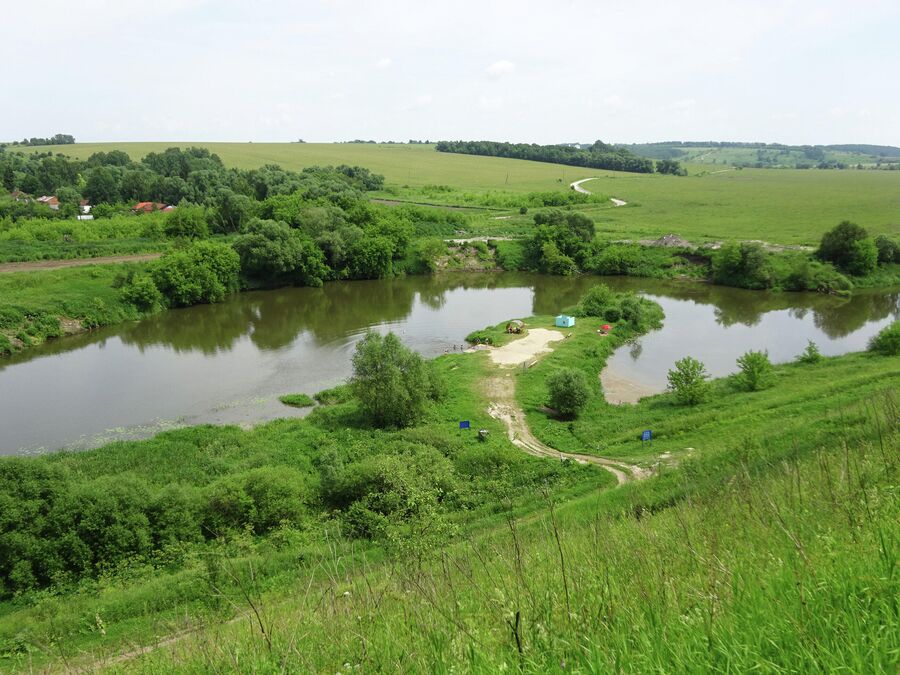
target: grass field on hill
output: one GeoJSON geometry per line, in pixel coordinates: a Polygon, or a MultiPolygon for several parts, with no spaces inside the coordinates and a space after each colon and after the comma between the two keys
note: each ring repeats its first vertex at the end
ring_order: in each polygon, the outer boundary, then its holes
{"type": "MultiPolygon", "coordinates": [[[[900,172],[767,169],[722,170],[711,166],[691,165],[688,177],[601,171],[528,161],[435,152],[432,145],[357,144],[195,143],[218,154],[226,165],[251,169],[271,162],[294,170],[316,164],[359,164],[385,176],[389,195],[412,201],[460,202],[465,192],[501,191],[514,193],[566,189],[573,180],[597,176],[583,187],[600,194],[614,196],[628,202],[627,206],[614,209],[598,205],[585,207],[597,220],[601,230],[620,237],[649,238],[673,232],[691,240],[757,239],[784,244],[816,244],[822,233],[847,218],[869,229],[872,234],[900,234],[900,172]],[[450,191],[423,193],[425,186],[448,186],[450,191]]],[[[84,159],[96,151],[125,150],[135,159],[176,145],[184,147],[192,143],[157,142],[153,143],[106,143],[40,147],[38,151],[53,151],[84,159]]]]}

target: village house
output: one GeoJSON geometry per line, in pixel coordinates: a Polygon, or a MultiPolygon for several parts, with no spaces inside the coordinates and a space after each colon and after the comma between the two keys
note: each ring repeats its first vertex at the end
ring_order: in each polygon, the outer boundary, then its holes
{"type": "Polygon", "coordinates": [[[133,213],[148,213],[158,211],[168,212],[174,210],[175,207],[171,205],[167,205],[163,203],[147,202],[140,202],[131,208],[133,213]]]}
{"type": "Polygon", "coordinates": [[[13,200],[17,202],[24,203],[29,203],[32,201],[32,197],[25,193],[20,190],[16,189],[11,192],[10,195],[13,200]]]}
{"type": "Polygon", "coordinates": [[[47,206],[52,210],[59,210],[60,206],[58,198],[55,196],[49,196],[45,195],[38,198],[36,201],[47,206]]]}

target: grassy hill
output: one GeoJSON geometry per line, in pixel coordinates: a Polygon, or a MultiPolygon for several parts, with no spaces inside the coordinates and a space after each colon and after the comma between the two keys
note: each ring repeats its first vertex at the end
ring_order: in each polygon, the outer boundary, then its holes
{"type": "MultiPolygon", "coordinates": [[[[359,164],[385,176],[387,185],[386,197],[451,204],[464,202],[470,193],[503,192],[517,193],[565,189],[574,180],[595,176],[599,179],[584,184],[588,190],[628,201],[628,206],[614,209],[596,205],[590,208],[602,229],[618,236],[636,238],[675,233],[692,240],[755,239],[787,244],[816,244],[823,232],[844,219],[854,220],[874,233],[900,233],[900,172],[751,169],[724,170],[708,165],[688,165],[691,176],[680,177],[600,171],[529,161],[439,153],[430,145],[362,144],[195,143],[218,154],[226,165],[247,168],[275,163],[294,170],[317,164],[359,164]]],[[[124,150],[135,158],[176,145],[187,146],[191,143],[158,142],[81,144],[22,149],[59,152],[82,159],[97,151],[124,150]]]]}

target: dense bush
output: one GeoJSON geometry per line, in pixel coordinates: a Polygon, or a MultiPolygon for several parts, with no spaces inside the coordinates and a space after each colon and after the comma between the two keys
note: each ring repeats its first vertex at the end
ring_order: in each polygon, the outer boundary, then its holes
{"type": "Polygon", "coordinates": [[[590,317],[596,317],[612,323],[623,322],[634,330],[641,332],[660,327],[664,316],[662,309],[657,303],[630,292],[616,293],[604,284],[595,284],[580,299],[576,312],[577,316],[590,317]]]}
{"type": "Polygon", "coordinates": [[[238,254],[229,246],[208,241],[200,241],[166,254],[150,267],[150,276],[168,304],[175,307],[220,302],[229,294],[237,290],[240,261],[238,254]]]}
{"type": "Polygon", "coordinates": [[[750,350],[737,359],[740,372],[736,378],[740,386],[749,391],[757,391],[771,386],[774,382],[774,370],[766,351],[754,351],[750,350]]]}
{"type": "Polygon", "coordinates": [[[428,372],[422,357],[402,344],[398,337],[391,332],[384,336],[370,331],[357,345],[353,360],[353,370],[352,387],[370,421],[377,427],[405,427],[422,417],[426,407],[431,389],[428,372]]]}
{"type": "Polygon", "coordinates": [[[590,396],[590,387],[583,372],[575,368],[565,368],[556,371],[547,378],[548,398],[548,406],[556,411],[562,416],[568,418],[574,417],[584,408],[590,396]]]}
{"type": "Polygon", "coordinates": [[[769,258],[761,245],[753,243],[725,244],[712,258],[712,277],[715,284],[752,289],[762,289],[771,287],[773,283],[773,275],[769,258]]]}
{"type": "Polygon", "coordinates": [[[888,356],[895,356],[900,355],[900,321],[895,321],[882,330],[870,340],[868,347],[869,351],[888,356]]]}
{"type": "Polygon", "coordinates": [[[703,363],[691,357],[687,356],[675,363],[675,367],[669,370],[667,377],[669,390],[673,392],[677,401],[684,405],[696,405],[708,399],[712,388],[708,381],[709,375],[703,363]]]}
{"type": "Polygon", "coordinates": [[[900,263],[900,244],[896,241],[884,235],[880,235],[874,239],[878,254],[878,264],[900,263]]]}
{"type": "Polygon", "coordinates": [[[821,260],[830,262],[840,269],[853,275],[862,276],[874,270],[878,261],[878,250],[874,241],[868,238],[868,233],[864,228],[848,221],[843,221],[834,228],[823,235],[816,255],[821,260]]]}
{"type": "Polygon", "coordinates": [[[779,282],[781,289],[795,291],[814,291],[826,293],[847,292],[854,286],[847,277],[840,273],[829,263],[822,263],[803,256],[795,261],[786,274],[779,282]]]}
{"type": "Polygon", "coordinates": [[[812,364],[817,363],[823,359],[822,355],[817,345],[813,341],[809,340],[805,349],[797,358],[797,362],[801,363],[812,364]]]}
{"type": "Polygon", "coordinates": [[[325,263],[325,255],[308,236],[282,222],[254,219],[248,223],[243,233],[234,241],[233,246],[240,258],[241,271],[247,277],[268,284],[292,284],[308,286],[321,286],[324,280],[328,278],[330,272],[325,263]]]}
{"type": "Polygon", "coordinates": [[[166,236],[173,239],[203,239],[208,238],[210,234],[207,219],[206,211],[203,207],[191,204],[183,204],[178,208],[167,214],[164,231],[166,236]]]}

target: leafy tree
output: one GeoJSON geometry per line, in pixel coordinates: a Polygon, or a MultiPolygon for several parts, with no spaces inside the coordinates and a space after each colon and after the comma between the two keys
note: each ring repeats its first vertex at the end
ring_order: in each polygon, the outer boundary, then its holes
{"type": "Polygon", "coordinates": [[[869,351],[888,356],[895,356],[900,355],[900,321],[895,321],[882,330],[870,340],[868,347],[869,351]]]}
{"type": "Polygon", "coordinates": [[[354,372],[351,382],[354,393],[359,400],[364,411],[374,425],[380,427],[400,427],[409,426],[424,414],[428,399],[429,385],[428,374],[422,357],[402,344],[395,334],[389,333],[385,336],[370,332],[358,343],[352,360],[354,372]]]}
{"type": "Polygon", "coordinates": [[[394,248],[392,242],[384,237],[362,236],[351,245],[349,255],[349,269],[351,277],[357,279],[374,279],[387,278],[393,275],[392,261],[394,248]]]}
{"type": "Polygon", "coordinates": [[[112,204],[118,202],[120,198],[119,179],[117,171],[113,168],[106,166],[100,166],[90,171],[87,177],[86,184],[83,191],[84,196],[93,204],[108,203],[112,204]]]}
{"type": "Polygon", "coordinates": [[[831,262],[840,269],[851,274],[865,274],[874,269],[873,258],[873,249],[875,263],[877,264],[878,251],[874,243],[869,240],[867,232],[864,228],[848,221],[842,221],[839,225],[823,234],[816,256],[821,260],[831,262]]]}
{"type": "Polygon", "coordinates": [[[216,231],[226,233],[240,231],[253,216],[255,207],[252,199],[245,195],[237,193],[228,189],[221,191],[218,195],[214,209],[214,226],[216,231]]]}
{"type": "Polygon", "coordinates": [[[656,162],[656,171],[661,174],[666,174],[678,176],[686,176],[687,174],[686,170],[682,167],[678,161],[673,159],[661,159],[656,162]]]}
{"type": "Polygon", "coordinates": [[[165,233],[168,238],[192,239],[205,239],[210,236],[205,209],[201,206],[185,203],[166,215],[165,233]]]}
{"type": "Polygon", "coordinates": [[[590,388],[583,372],[574,368],[563,368],[553,373],[547,380],[547,384],[549,395],[548,406],[556,410],[561,416],[569,418],[576,416],[585,406],[590,396],[590,388]]]}
{"type": "Polygon", "coordinates": [[[756,289],[769,288],[772,284],[773,277],[770,260],[761,245],[753,243],[726,244],[713,257],[712,263],[713,273],[713,281],[718,284],[743,288],[756,289]]]}
{"type": "Polygon", "coordinates": [[[162,294],[157,287],[153,279],[149,274],[141,273],[132,276],[123,286],[121,290],[122,298],[127,302],[132,304],[142,311],[154,311],[160,308],[164,305],[165,300],[162,294]]]}
{"type": "Polygon", "coordinates": [[[749,391],[755,391],[770,387],[774,382],[774,371],[767,352],[751,350],[739,357],[737,363],[741,371],[737,378],[741,386],[749,391]]]}
{"type": "Polygon", "coordinates": [[[900,244],[884,235],[880,235],[874,239],[878,252],[878,263],[882,264],[893,263],[900,263],[900,244]]]}
{"type": "Polygon", "coordinates": [[[16,180],[15,173],[11,165],[5,165],[3,172],[2,183],[4,188],[8,191],[13,191],[16,187],[16,180]]]}
{"type": "Polygon", "coordinates": [[[188,306],[197,304],[219,302],[238,288],[238,275],[240,267],[239,255],[229,246],[209,241],[197,241],[186,247],[169,252],[153,264],[150,273],[157,288],[172,306],[188,306]]]}
{"type": "Polygon", "coordinates": [[[803,352],[797,357],[797,362],[809,364],[817,363],[822,360],[822,355],[817,345],[813,341],[809,340],[807,345],[803,352]]]}
{"type": "Polygon", "coordinates": [[[684,405],[696,405],[706,400],[711,392],[711,386],[708,381],[709,375],[703,363],[691,357],[687,356],[675,363],[675,368],[668,371],[668,389],[673,392],[677,401],[684,405]]]}
{"type": "Polygon", "coordinates": [[[247,226],[244,233],[237,238],[233,245],[240,258],[242,272],[249,277],[271,284],[286,283],[309,286],[321,286],[330,273],[325,263],[325,256],[312,240],[299,231],[290,227],[285,223],[268,220],[253,219],[247,226]]]}

